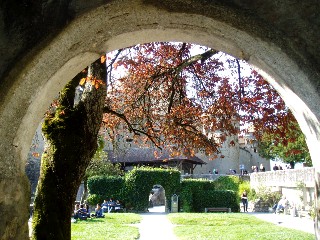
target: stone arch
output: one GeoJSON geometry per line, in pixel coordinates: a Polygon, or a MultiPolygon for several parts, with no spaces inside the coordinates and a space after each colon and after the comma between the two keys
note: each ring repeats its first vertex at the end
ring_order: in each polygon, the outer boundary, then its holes
{"type": "Polygon", "coordinates": [[[276,88],[293,112],[306,136],[314,166],[318,169],[317,152],[320,146],[320,111],[318,105],[320,101],[319,86],[319,72],[315,67],[317,60],[316,54],[311,59],[306,47],[292,42],[291,36],[281,37],[280,29],[285,27],[274,21],[270,21],[270,16],[275,9],[267,9],[265,14],[260,17],[259,6],[255,4],[257,13],[253,14],[245,4],[240,7],[235,4],[228,4],[206,3],[199,1],[163,1],[159,6],[156,1],[126,0],[120,1],[116,0],[104,5],[98,1],[92,1],[89,7],[79,1],[71,6],[75,12],[75,18],[56,35],[38,44],[10,69],[0,93],[2,99],[0,111],[1,126],[0,131],[3,140],[0,144],[0,170],[2,177],[0,188],[3,194],[0,199],[4,209],[16,208],[13,214],[7,214],[8,219],[1,219],[0,236],[10,236],[26,236],[26,218],[22,217],[20,203],[23,203],[27,212],[28,194],[26,179],[24,173],[24,165],[33,134],[45,110],[55,95],[73,76],[100,56],[102,53],[139,43],[155,41],[182,41],[195,43],[208,46],[246,60],[259,69],[272,85],[276,88]],[[76,8],[80,6],[82,11],[76,8]]]}

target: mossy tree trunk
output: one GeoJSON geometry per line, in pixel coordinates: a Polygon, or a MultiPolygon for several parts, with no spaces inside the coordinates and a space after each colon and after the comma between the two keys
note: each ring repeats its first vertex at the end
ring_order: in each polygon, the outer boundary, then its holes
{"type": "MultiPolygon", "coordinates": [[[[92,85],[87,83],[80,100],[78,104],[74,104],[75,90],[79,83],[80,79],[88,75],[85,71],[80,73],[70,82],[65,87],[60,93],[57,106],[55,110],[46,116],[42,129],[46,139],[46,149],[42,156],[41,165],[41,171],[34,205],[33,228],[32,239],[39,239],[66,240],[71,239],[71,215],[78,188],[84,175],[87,167],[97,148],[97,136],[102,120],[103,109],[105,96],[105,89],[102,85],[97,89],[92,85]]],[[[100,59],[91,65],[92,75],[98,79],[105,80],[105,65],[100,63],[100,59]]]]}

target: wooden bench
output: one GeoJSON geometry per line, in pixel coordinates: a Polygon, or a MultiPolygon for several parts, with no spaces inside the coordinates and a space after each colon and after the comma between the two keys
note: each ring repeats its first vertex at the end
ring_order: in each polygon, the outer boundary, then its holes
{"type": "Polygon", "coordinates": [[[223,207],[212,207],[208,208],[205,208],[205,213],[210,212],[224,212],[231,213],[231,208],[223,207]]]}

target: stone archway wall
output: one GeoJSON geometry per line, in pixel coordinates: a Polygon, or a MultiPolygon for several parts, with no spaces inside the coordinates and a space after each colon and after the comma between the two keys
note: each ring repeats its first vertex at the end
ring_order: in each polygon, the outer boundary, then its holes
{"type": "Polygon", "coordinates": [[[80,0],[69,1],[65,0],[56,5],[48,1],[41,5],[24,5],[18,1],[14,0],[9,3],[0,3],[0,41],[1,45],[0,76],[0,135],[3,139],[0,143],[0,171],[1,175],[0,190],[0,212],[5,213],[0,220],[0,238],[9,239],[27,239],[27,216],[29,192],[28,185],[24,172],[24,165],[34,132],[45,110],[53,98],[64,85],[81,70],[99,57],[102,53],[135,44],[154,41],[186,41],[208,46],[246,60],[258,68],[276,88],[293,111],[307,139],[314,166],[320,170],[320,166],[317,160],[320,143],[320,110],[318,106],[320,99],[320,33],[318,28],[320,5],[317,0],[311,0],[306,3],[294,3],[290,0],[278,1],[248,0],[218,1],[179,0],[175,1],[165,0],[160,2],[155,0],[115,0],[103,5],[101,0],[84,1],[80,0]]]}

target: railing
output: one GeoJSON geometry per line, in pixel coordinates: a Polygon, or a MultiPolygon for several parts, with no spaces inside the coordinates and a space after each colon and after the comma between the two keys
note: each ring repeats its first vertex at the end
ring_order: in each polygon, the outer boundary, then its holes
{"type": "Polygon", "coordinates": [[[250,183],[252,188],[256,188],[260,186],[281,187],[297,187],[297,184],[302,183],[307,187],[315,187],[315,171],[313,167],[309,167],[307,168],[297,169],[279,170],[275,171],[259,172],[250,174],[250,183]]]}
{"type": "Polygon", "coordinates": [[[243,179],[250,180],[250,176],[248,175],[232,174],[233,175],[223,174],[183,174],[185,175],[181,175],[181,179],[202,179],[211,180],[215,180],[221,176],[238,176],[242,178],[243,179]]]}
{"type": "Polygon", "coordinates": [[[185,174],[180,176],[182,177],[180,178],[185,179],[201,179],[214,180],[223,175],[226,175],[224,174],[185,174]]]}
{"type": "MultiPolygon", "coordinates": [[[[250,184],[252,188],[258,188],[259,186],[276,187],[297,187],[297,184],[303,183],[307,187],[311,188],[315,187],[315,171],[313,167],[306,167],[308,168],[297,169],[279,170],[275,171],[259,172],[252,173],[249,175],[242,175],[234,174],[244,179],[250,180],[250,184]]],[[[214,180],[221,176],[225,176],[227,174],[186,174],[181,176],[182,179],[203,179],[214,180]]]]}

